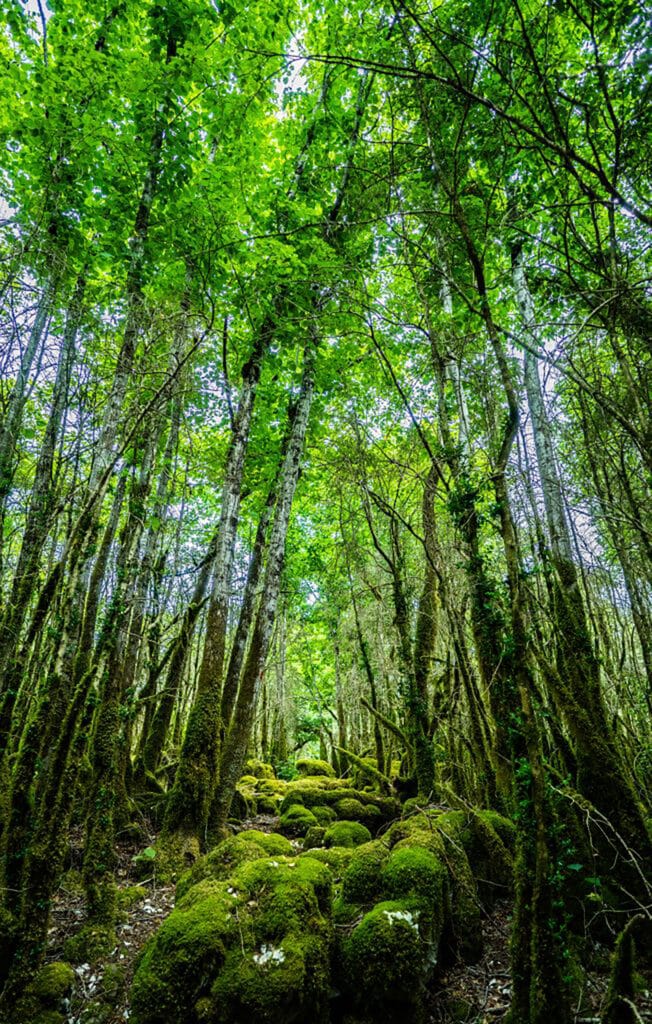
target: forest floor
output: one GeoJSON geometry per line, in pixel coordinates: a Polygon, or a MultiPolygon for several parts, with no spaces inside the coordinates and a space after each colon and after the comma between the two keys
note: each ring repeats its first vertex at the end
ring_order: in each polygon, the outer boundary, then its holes
{"type": "MultiPolygon", "coordinates": [[[[146,879],[137,873],[133,857],[143,849],[143,840],[118,843],[116,877],[119,890],[126,898],[121,923],[116,927],[116,946],[98,961],[81,963],[75,966],[76,981],[67,1010],[67,1024],[124,1024],[130,1017],[128,994],[138,954],[148,939],[174,907],[175,884],[159,884],[155,871],[146,879]]],[[[457,963],[442,970],[433,982],[427,1024],[496,1024],[504,1018],[510,1004],[509,942],[511,903],[507,899],[496,903],[483,920],[484,952],[479,962],[473,965],[457,963]]],[[[66,941],[77,933],[84,923],[85,903],[81,886],[64,881],[57,893],[53,906],[48,941],[47,961],[66,959],[64,949],[66,941]]],[[[600,968],[586,973],[573,1010],[573,1024],[599,1024],[609,981],[607,951],[595,947],[600,968]]],[[[652,979],[647,979],[649,987],[640,992],[636,1001],[641,1020],[652,1023],[652,979]]],[[[243,823],[238,831],[250,828],[273,831],[278,819],[259,815],[243,823]]],[[[71,844],[70,865],[73,869],[80,866],[82,834],[71,844]]]]}

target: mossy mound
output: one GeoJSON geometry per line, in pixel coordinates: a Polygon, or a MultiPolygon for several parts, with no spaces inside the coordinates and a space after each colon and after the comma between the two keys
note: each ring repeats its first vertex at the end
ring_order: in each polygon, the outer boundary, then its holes
{"type": "Polygon", "coordinates": [[[317,817],[307,808],[302,805],[296,804],[291,806],[281,815],[279,823],[279,828],[283,834],[296,837],[303,836],[312,828],[318,825],[317,817]]]}
{"type": "Polygon", "coordinates": [[[331,825],[326,831],[324,838],[324,844],[327,848],[332,846],[349,847],[355,847],[371,841],[372,837],[370,832],[365,826],[358,822],[350,821],[338,821],[331,825]]]}
{"type": "Polygon", "coordinates": [[[116,934],[113,926],[106,924],[99,924],[87,923],[80,930],[65,941],[63,949],[64,955],[71,963],[78,964],[86,962],[93,963],[105,956],[116,944],[116,934]]]}
{"type": "Polygon", "coordinates": [[[465,812],[443,812],[437,811],[413,815],[407,819],[396,824],[389,830],[387,838],[394,850],[426,849],[448,868],[449,882],[449,909],[446,922],[447,942],[466,962],[475,963],[482,952],[481,904],[476,883],[462,839],[468,817],[465,812]]]}
{"type": "Polygon", "coordinates": [[[342,878],[342,898],[346,903],[368,905],[381,896],[382,890],[381,875],[390,855],[388,846],[381,840],[375,840],[359,846],[355,849],[342,878]]]}
{"type": "Polygon", "coordinates": [[[137,968],[131,992],[132,1020],[135,1024],[188,1024],[189,1020],[214,1024],[287,1024],[322,1020],[328,1003],[330,979],[332,877],[328,868],[314,859],[267,858],[242,863],[227,882],[206,879],[190,889],[148,944],[137,968]]]}
{"type": "Polygon", "coordinates": [[[300,854],[300,858],[310,858],[320,862],[329,868],[335,881],[339,881],[342,877],[354,853],[354,848],[348,847],[332,847],[328,848],[318,848],[305,851],[300,854]]]}
{"type": "Polygon", "coordinates": [[[337,817],[343,820],[349,820],[358,821],[370,827],[379,826],[382,822],[382,813],[379,807],[373,803],[367,802],[366,804],[357,798],[346,797],[339,800],[335,803],[335,809],[337,817]]]}
{"type": "Polygon", "coordinates": [[[254,758],[247,760],[244,765],[244,774],[252,777],[256,780],[271,780],[275,779],[275,772],[273,766],[270,764],[254,758]]]}
{"type": "Polygon", "coordinates": [[[146,946],[138,964],[131,990],[131,1020],[137,1024],[183,1024],[193,1018],[197,1000],[207,992],[209,979],[214,978],[225,962],[228,950],[241,933],[251,942],[249,923],[245,913],[245,897],[236,893],[227,882],[205,879],[188,891],[146,946]]]}
{"type": "Polygon", "coordinates": [[[309,828],[303,839],[303,849],[308,850],[321,847],[323,846],[326,829],[323,826],[317,825],[309,828]]]}
{"type": "Polygon", "coordinates": [[[258,830],[251,829],[239,833],[226,839],[206,855],[198,860],[191,870],[181,877],[177,885],[176,896],[178,901],[195,885],[207,877],[222,881],[229,878],[236,868],[243,863],[263,858],[267,856],[282,856],[291,855],[292,847],[289,841],[282,836],[274,833],[268,834],[258,830]]]}
{"type": "Polygon", "coordinates": [[[314,805],[311,809],[320,825],[327,826],[337,820],[337,815],[335,811],[332,807],[320,805],[314,805]]]}
{"type": "Polygon", "coordinates": [[[70,964],[63,962],[53,962],[43,966],[28,985],[23,994],[7,1018],[10,1024],[65,1024],[66,1016],[63,1009],[63,1002],[71,993],[75,979],[75,973],[70,964]]]}
{"type": "Polygon", "coordinates": [[[296,769],[301,777],[325,777],[334,778],[336,774],[332,766],[327,762],[323,760],[302,758],[296,762],[296,769]]]}
{"type": "Polygon", "coordinates": [[[258,794],[256,797],[256,809],[258,815],[264,815],[277,816],[279,812],[280,796],[262,795],[258,794]]]}
{"type": "Polygon", "coordinates": [[[380,824],[397,817],[400,808],[397,800],[374,793],[353,789],[347,780],[333,778],[318,777],[314,778],[304,778],[288,783],[280,807],[281,815],[293,804],[300,804],[311,809],[318,805],[332,807],[340,818],[344,815],[336,810],[343,801],[357,801],[353,806],[355,818],[345,820],[355,820],[363,816],[366,823],[380,824]]]}
{"type": "Polygon", "coordinates": [[[405,1019],[406,1012],[412,1021],[419,1019],[422,1006],[424,985],[431,971],[432,964],[433,932],[421,907],[414,900],[382,901],[365,915],[362,920],[341,943],[339,982],[347,1000],[368,1019],[387,1021],[405,1019]]]}
{"type": "Polygon", "coordinates": [[[416,897],[430,908],[436,909],[441,917],[441,927],[443,927],[443,912],[445,888],[447,881],[447,871],[440,861],[430,850],[417,846],[393,850],[383,870],[381,880],[382,890],[388,898],[398,899],[411,896],[416,897]]]}

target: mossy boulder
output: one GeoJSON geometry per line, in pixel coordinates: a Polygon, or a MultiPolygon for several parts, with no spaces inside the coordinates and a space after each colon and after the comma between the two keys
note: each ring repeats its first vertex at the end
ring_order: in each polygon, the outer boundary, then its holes
{"type": "Polygon", "coordinates": [[[80,930],[65,941],[63,949],[64,955],[71,963],[78,964],[86,962],[94,963],[103,957],[116,945],[116,934],[113,926],[105,924],[86,923],[80,930]]]}
{"type": "Polygon", "coordinates": [[[416,900],[382,901],[365,915],[362,920],[341,943],[339,962],[339,981],[346,999],[368,1019],[389,1021],[407,1018],[412,1021],[419,1019],[422,1010],[424,985],[430,975],[433,959],[431,936],[431,928],[422,924],[423,912],[416,900]]]}
{"type": "Polygon", "coordinates": [[[358,822],[352,821],[337,821],[327,829],[324,838],[324,845],[327,847],[337,846],[346,847],[355,847],[371,841],[372,837],[370,832],[365,826],[358,822]]]}
{"type": "Polygon", "coordinates": [[[273,796],[282,796],[285,792],[287,785],[285,781],[278,779],[265,779],[258,781],[257,789],[258,793],[273,796]]]}
{"type": "Polygon", "coordinates": [[[280,831],[286,835],[293,836],[304,836],[310,828],[318,825],[317,817],[307,808],[302,805],[292,805],[280,816],[279,827],[280,831]]]}
{"type": "Polygon", "coordinates": [[[467,826],[467,812],[427,812],[415,814],[391,827],[386,838],[395,851],[414,848],[428,850],[443,864],[447,864],[449,879],[449,910],[446,923],[446,946],[460,955],[465,962],[473,963],[477,961],[482,952],[482,935],[481,906],[476,883],[462,839],[462,835],[467,826]]]}
{"type": "Polygon", "coordinates": [[[275,779],[275,772],[272,765],[255,758],[251,758],[246,761],[244,765],[244,774],[252,777],[256,780],[271,780],[275,779]]]}
{"type": "Polygon", "coordinates": [[[354,852],[354,848],[350,847],[338,847],[310,849],[301,853],[299,858],[310,858],[316,860],[325,865],[329,868],[335,881],[339,881],[342,877],[346,868],[348,865],[354,852]]]}
{"type": "Polygon", "coordinates": [[[281,1024],[324,1019],[330,988],[332,873],[317,860],[284,857],[268,858],[243,863],[228,881],[204,880],[191,889],[148,944],[136,970],[131,995],[133,1024],[187,1024],[191,1021],[212,1024],[281,1024]]]}
{"type": "Polygon", "coordinates": [[[222,881],[226,880],[240,864],[268,856],[283,856],[292,854],[292,846],[286,838],[275,833],[267,833],[250,828],[226,839],[206,855],[198,860],[191,870],[181,877],[177,885],[176,894],[177,900],[183,897],[191,887],[197,884],[205,878],[211,878],[222,881]]]}
{"type": "Polygon", "coordinates": [[[382,883],[381,878],[383,870],[390,856],[389,847],[381,840],[373,840],[355,848],[342,878],[342,898],[346,903],[367,905],[379,898],[382,892],[382,883]]]}
{"type": "Polygon", "coordinates": [[[326,830],[323,826],[317,825],[309,828],[303,840],[303,850],[309,850],[315,848],[322,847],[324,842],[324,838],[326,830]]]}
{"type": "Polygon", "coordinates": [[[380,809],[372,803],[363,803],[361,799],[350,797],[339,799],[335,804],[335,810],[339,819],[347,820],[359,821],[369,826],[380,825],[382,821],[382,814],[380,809]]]}
{"type": "Polygon", "coordinates": [[[314,805],[311,809],[319,824],[326,827],[337,819],[337,815],[335,811],[332,807],[323,805],[314,805]]]}
{"type": "Polygon", "coordinates": [[[280,798],[279,796],[264,795],[256,795],[256,807],[258,815],[264,815],[277,816],[279,812],[280,798]]]}
{"type": "Polygon", "coordinates": [[[245,913],[246,896],[237,894],[227,882],[205,879],[189,890],[146,946],[138,964],[131,990],[130,999],[133,1024],[183,1024],[194,1018],[194,1008],[198,999],[208,992],[210,980],[216,976],[226,960],[227,952],[244,928],[247,939],[250,931],[245,913]]]}
{"type": "Polygon", "coordinates": [[[296,762],[296,767],[297,771],[301,777],[317,777],[321,776],[325,777],[334,778],[336,774],[334,768],[327,762],[323,760],[302,758],[296,762]]]}
{"type": "Polygon", "coordinates": [[[399,811],[399,804],[395,799],[381,796],[372,792],[364,792],[352,788],[347,780],[334,778],[319,777],[299,779],[288,784],[280,808],[282,814],[293,804],[300,804],[311,809],[318,805],[331,807],[336,810],[336,805],[344,800],[356,800],[355,810],[356,816],[360,813],[358,804],[365,808],[368,817],[379,824],[385,821],[389,821],[396,817],[399,811]],[[373,807],[377,810],[368,810],[373,807]]]}
{"type": "Polygon", "coordinates": [[[58,961],[43,965],[27,986],[23,994],[7,1018],[12,1024],[64,1024],[66,1017],[63,1007],[63,1000],[67,998],[72,991],[75,979],[74,969],[67,963],[58,961]]]}
{"type": "Polygon", "coordinates": [[[388,898],[399,899],[403,897],[414,896],[430,907],[444,907],[444,891],[447,879],[447,872],[445,867],[430,850],[417,846],[413,846],[393,850],[383,870],[381,881],[383,891],[388,898]]]}

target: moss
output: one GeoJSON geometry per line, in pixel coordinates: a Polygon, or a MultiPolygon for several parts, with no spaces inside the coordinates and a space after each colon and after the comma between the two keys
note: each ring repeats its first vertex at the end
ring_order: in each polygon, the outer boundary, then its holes
{"type": "Polygon", "coordinates": [[[430,850],[417,846],[393,850],[382,872],[382,886],[384,894],[389,898],[395,899],[404,897],[415,896],[427,906],[441,909],[443,925],[443,914],[444,892],[447,876],[446,868],[430,850]]]}
{"type": "Polygon", "coordinates": [[[322,826],[317,825],[308,829],[303,841],[303,846],[304,850],[309,850],[314,848],[323,846],[326,829],[322,826]]]}
{"type": "Polygon", "coordinates": [[[136,885],[127,887],[118,891],[117,899],[119,908],[123,910],[128,910],[147,896],[148,890],[143,885],[136,885]]]}
{"type": "Polygon", "coordinates": [[[114,928],[108,925],[96,925],[91,923],[82,927],[80,931],[66,941],[64,945],[64,954],[69,961],[77,964],[87,962],[93,963],[105,955],[115,946],[116,937],[114,928]]]}
{"type": "Polygon", "coordinates": [[[322,776],[334,778],[336,773],[332,766],[324,760],[303,758],[296,761],[296,768],[300,776],[305,777],[313,777],[322,776]]]}
{"type": "Polygon", "coordinates": [[[328,806],[316,805],[311,808],[311,809],[320,825],[327,826],[337,819],[337,815],[334,809],[328,806]]]}
{"type": "Polygon", "coordinates": [[[335,808],[338,818],[345,820],[359,821],[369,826],[380,825],[382,820],[382,814],[380,809],[372,803],[362,803],[362,801],[356,798],[347,797],[337,801],[335,808]]]}
{"type": "Polygon", "coordinates": [[[634,971],[635,962],[634,960],[635,952],[634,935],[637,927],[643,919],[641,914],[630,920],[618,937],[612,958],[610,980],[603,1019],[603,1024],[634,1024],[637,1018],[632,1008],[632,1004],[635,996],[634,971]]]}
{"type": "Polygon", "coordinates": [[[251,776],[258,780],[271,780],[275,779],[274,767],[270,764],[254,758],[247,760],[244,765],[244,771],[245,775],[251,776]]]}
{"type": "Polygon", "coordinates": [[[354,848],[338,847],[311,849],[300,854],[300,858],[310,858],[324,864],[330,869],[332,874],[336,880],[340,879],[349,863],[354,852],[354,848]]]}
{"type": "Polygon", "coordinates": [[[423,986],[429,975],[432,961],[431,950],[428,941],[421,933],[421,910],[413,900],[384,901],[373,908],[342,942],[340,954],[340,982],[353,1004],[373,1019],[395,1020],[409,1013],[409,1019],[414,1021],[420,1017],[423,1007],[423,986]]]}
{"type": "Polygon", "coordinates": [[[198,1014],[199,1019],[224,1024],[280,1024],[297,1020],[318,1022],[326,1016],[330,986],[329,945],[321,934],[290,935],[281,940],[278,945],[265,944],[244,956],[240,950],[233,950],[211,989],[209,1004],[198,1014]]]}
{"type": "Polygon", "coordinates": [[[375,840],[356,847],[342,879],[342,899],[351,904],[369,904],[379,897],[382,890],[381,875],[389,856],[389,850],[386,844],[380,840],[375,840]]]}
{"type": "Polygon", "coordinates": [[[264,814],[273,816],[277,816],[279,811],[280,797],[277,796],[261,795],[256,796],[257,814],[264,814]]]}
{"type": "Polygon", "coordinates": [[[288,784],[282,780],[276,779],[266,779],[258,782],[257,790],[260,793],[273,796],[276,795],[280,796],[284,794],[288,784]]]}
{"type": "Polygon", "coordinates": [[[287,856],[292,854],[292,847],[290,842],[283,836],[273,832],[267,833],[257,829],[249,829],[238,833],[237,839],[247,842],[254,842],[265,851],[267,855],[287,856]]]}
{"type": "Polygon", "coordinates": [[[126,975],[125,968],[117,964],[107,963],[104,968],[104,973],[102,979],[102,997],[105,1002],[112,1006],[116,1006],[121,1000],[124,993],[126,981],[126,975]]]}
{"type": "Polygon", "coordinates": [[[53,962],[42,967],[26,988],[23,994],[6,1019],[13,1024],[64,1024],[66,1017],[62,1011],[63,1000],[71,993],[75,979],[74,971],[68,963],[60,962],[53,962]]]}
{"type": "Polygon", "coordinates": [[[443,840],[443,855],[449,871],[450,899],[449,933],[448,942],[466,963],[476,963],[481,956],[483,949],[483,936],[480,901],[476,882],[467,856],[455,834],[449,835],[446,822],[441,823],[440,819],[439,832],[443,840]]]}
{"type": "Polygon", "coordinates": [[[71,992],[75,979],[75,973],[70,964],[63,962],[52,962],[42,967],[37,974],[30,986],[31,993],[44,1007],[57,1008],[63,999],[71,992]]]}
{"type": "Polygon", "coordinates": [[[472,835],[468,830],[469,817],[466,812],[456,811],[443,812],[428,810],[397,823],[389,830],[388,839],[396,851],[407,848],[422,847],[434,854],[442,864],[447,866],[449,881],[449,910],[445,924],[447,945],[455,950],[465,962],[475,963],[482,954],[482,941],[481,904],[475,879],[465,848],[464,837],[468,847],[472,835]]]}
{"type": "Polygon", "coordinates": [[[238,781],[238,785],[242,787],[256,787],[258,781],[256,777],[252,775],[248,775],[244,774],[238,781]]]}
{"type": "Polygon", "coordinates": [[[333,807],[340,801],[346,799],[354,799],[366,808],[375,807],[381,815],[379,821],[389,821],[399,814],[399,801],[372,793],[362,792],[351,787],[347,780],[321,777],[322,778],[304,778],[288,784],[280,809],[282,813],[292,805],[301,804],[312,809],[317,805],[333,807]]]}
{"type": "Polygon", "coordinates": [[[516,840],[516,828],[513,822],[504,816],[492,810],[480,810],[474,812],[476,818],[490,826],[496,833],[510,854],[514,855],[516,840]]]}
{"type": "Polygon", "coordinates": [[[326,866],[311,858],[294,858],[280,857],[278,858],[267,858],[242,865],[232,877],[232,885],[237,889],[246,891],[249,896],[257,900],[261,899],[261,893],[266,894],[280,888],[294,887],[304,892],[314,892],[320,914],[329,914],[332,900],[332,877],[326,866]]]}
{"type": "Polygon", "coordinates": [[[367,828],[359,822],[345,821],[338,821],[331,825],[326,831],[324,838],[324,845],[327,847],[335,846],[352,847],[359,846],[372,840],[371,834],[367,828]]]}
{"type": "Polygon", "coordinates": [[[245,786],[238,784],[234,792],[230,809],[230,816],[239,821],[255,816],[257,810],[256,799],[253,790],[245,786]]]}
{"type": "Polygon", "coordinates": [[[286,810],[281,816],[279,823],[280,830],[285,834],[295,836],[305,835],[308,829],[318,824],[316,817],[309,809],[301,805],[293,805],[286,810]]]}
{"type": "MultiPolygon", "coordinates": [[[[320,1020],[326,1011],[330,986],[332,876],[328,867],[311,858],[268,857],[242,863],[226,882],[207,879],[190,888],[147,946],[136,971],[131,999],[133,1021],[137,1024],[187,1024],[188,1020],[225,1024],[320,1020]]],[[[270,841],[288,842],[277,836],[270,841]]]]}
{"type": "Polygon", "coordinates": [[[137,967],[130,995],[132,1024],[183,1024],[192,1018],[194,1005],[201,996],[208,994],[211,980],[223,965],[231,942],[241,936],[246,925],[236,911],[244,905],[244,899],[229,891],[229,883],[206,879],[191,889],[175,908],[146,946],[137,967]]]}
{"type": "Polygon", "coordinates": [[[198,861],[190,871],[179,880],[176,891],[177,899],[181,898],[191,887],[206,877],[223,881],[227,879],[240,864],[262,858],[268,855],[286,856],[292,854],[292,847],[289,841],[282,836],[274,833],[268,834],[258,830],[253,829],[243,831],[225,840],[198,861]]]}

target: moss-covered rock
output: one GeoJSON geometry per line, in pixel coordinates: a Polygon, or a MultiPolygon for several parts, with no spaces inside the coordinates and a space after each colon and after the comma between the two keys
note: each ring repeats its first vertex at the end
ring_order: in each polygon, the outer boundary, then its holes
{"type": "Polygon", "coordinates": [[[13,1024],[64,1024],[66,1016],[63,1010],[63,1000],[67,998],[72,991],[76,975],[70,964],[63,962],[53,962],[43,966],[28,985],[17,1004],[9,1012],[8,1020],[13,1024]]]}
{"type": "Polygon", "coordinates": [[[307,808],[302,805],[292,805],[281,815],[279,823],[279,828],[285,835],[294,836],[304,836],[310,828],[318,825],[317,817],[307,808]]]}
{"type": "Polygon", "coordinates": [[[236,834],[223,841],[205,856],[199,859],[192,869],[179,880],[176,891],[177,900],[183,897],[191,887],[206,878],[212,878],[218,880],[226,880],[240,864],[262,858],[271,855],[284,856],[292,854],[292,847],[289,841],[281,835],[250,829],[236,834]]]}
{"type": "Polygon", "coordinates": [[[388,846],[381,840],[375,840],[359,846],[353,850],[353,854],[342,878],[342,898],[346,903],[368,905],[378,898],[382,892],[382,886],[381,875],[390,855],[388,846]]]}
{"type": "Polygon", "coordinates": [[[347,820],[359,821],[369,826],[380,825],[382,821],[382,814],[380,808],[373,803],[363,803],[360,799],[348,797],[337,801],[335,805],[335,810],[339,819],[347,820]]]}
{"type": "Polygon", "coordinates": [[[279,856],[245,862],[224,882],[207,879],[191,888],[149,943],[137,968],[131,993],[132,1019],[136,1024],[187,1024],[191,1021],[209,1024],[279,1024],[318,1021],[326,1014],[330,984],[332,874],[326,866],[315,860],[279,856]]]}
{"type": "Polygon", "coordinates": [[[247,760],[244,765],[244,774],[252,777],[256,780],[270,780],[275,779],[274,767],[270,764],[254,758],[247,760]]]}
{"type": "Polygon", "coordinates": [[[447,879],[446,868],[433,853],[423,847],[413,846],[393,850],[382,872],[381,882],[384,894],[391,899],[399,899],[405,897],[415,897],[423,904],[439,914],[442,927],[445,890],[447,879]]]}
{"type": "Polygon", "coordinates": [[[296,762],[296,768],[300,776],[305,777],[315,777],[322,776],[334,778],[336,774],[332,766],[327,762],[323,760],[302,758],[296,762]]]}
{"type": "Polygon", "coordinates": [[[481,907],[476,884],[466,851],[463,836],[468,841],[468,813],[459,811],[452,811],[443,813],[439,810],[429,810],[396,823],[388,832],[387,839],[396,851],[414,847],[427,849],[443,864],[447,865],[449,880],[449,910],[446,923],[446,945],[451,947],[467,962],[476,962],[482,951],[482,934],[481,907]]]}
{"type": "Polygon", "coordinates": [[[284,780],[276,779],[265,779],[258,781],[257,790],[260,793],[268,795],[276,795],[281,796],[284,794],[288,784],[284,780]]]}
{"type": "Polygon", "coordinates": [[[260,815],[268,815],[275,816],[279,814],[280,796],[264,795],[257,795],[256,798],[257,813],[260,815]]]}
{"type": "Polygon", "coordinates": [[[380,823],[384,821],[390,821],[399,814],[399,802],[392,798],[379,796],[377,793],[360,791],[352,788],[347,780],[334,778],[318,777],[316,778],[304,778],[288,783],[280,808],[282,813],[294,804],[300,804],[311,809],[318,805],[335,807],[339,801],[350,799],[355,800],[366,808],[376,808],[380,817],[373,811],[367,813],[380,823]]]}
{"type": "Polygon", "coordinates": [[[303,841],[303,850],[309,850],[315,848],[322,847],[324,842],[324,838],[326,830],[323,826],[317,825],[308,829],[303,841]]]}
{"type": "Polygon", "coordinates": [[[300,858],[310,858],[318,861],[328,866],[332,874],[335,881],[339,881],[342,877],[345,870],[349,863],[354,852],[354,848],[350,847],[338,847],[311,849],[300,854],[300,858]]]}
{"type": "Polygon", "coordinates": [[[326,827],[337,819],[337,815],[335,811],[332,807],[321,805],[314,805],[311,809],[320,825],[326,827]]]}
{"type": "Polygon", "coordinates": [[[355,847],[371,841],[372,836],[368,829],[359,822],[349,821],[337,821],[327,829],[324,838],[324,845],[327,847],[337,846],[348,847],[355,847]]]}
{"type": "Polygon", "coordinates": [[[66,940],[63,950],[65,956],[71,963],[78,964],[86,962],[94,963],[108,953],[115,946],[116,940],[115,928],[110,925],[87,923],[78,932],[66,940]]]}
{"type": "Polygon", "coordinates": [[[245,914],[238,914],[246,906],[246,896],[237,894],[227,882],[205,879],[196,885],[182,898],[145,948],[135,974],[130,997],[133,1024],[185,1024],[194,1017],[194,1007],[198,1000],[209,992],[210,983],[225,963],[227,951],[240,936],[251,942],[249,922],[245,914]]]}
{"type": "Polygon", "coordinates": [[[364,916],[362,920],[341,943],[339,970],[339,980],[346,998],[368,1018],[386,1021],[402,1019],[419,1020],[423,1006],[423,991],[433,963],[433,948],[430,937],[431,929],[427,926],[422,934],[422,910],[416,901],[402,900],[381,902],[364,916]]]}

